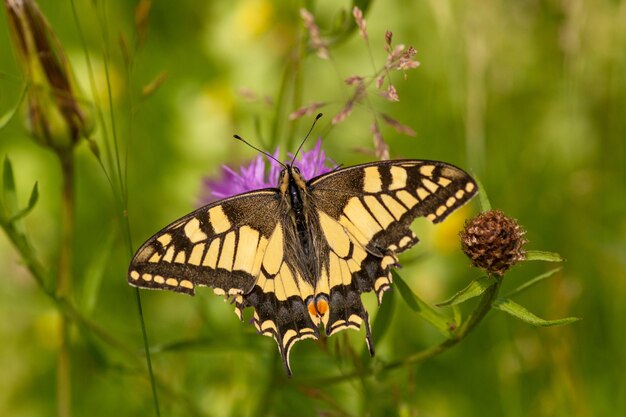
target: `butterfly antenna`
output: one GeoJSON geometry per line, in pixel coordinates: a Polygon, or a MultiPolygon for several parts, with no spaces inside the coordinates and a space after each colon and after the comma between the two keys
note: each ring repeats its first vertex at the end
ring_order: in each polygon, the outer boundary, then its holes
{"type": "Polygon", "coordinates": [[[296,158],[307,139],[310,135],[317,122],[323,115],[322,113],[318,113],[309,130],[294,154],[293,158],[290,164],[292,167],[295,160],[296,158]]]}
{"type": "Polygon", "coordinates": [[[261,153],[270,159],[276,162],[282,166],[283,168],[287,168],[287,166],[272,155],[267,152],[260,149],[254,146],[242,138],[238,135],[234,134],[233,137],[238,140],[249,146],[257,151],[261,153]]]}

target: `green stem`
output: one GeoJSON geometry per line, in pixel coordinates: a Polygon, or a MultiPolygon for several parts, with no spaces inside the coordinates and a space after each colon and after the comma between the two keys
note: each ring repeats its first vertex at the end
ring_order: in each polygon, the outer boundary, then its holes
{"type": "Polygon", "coordinates": [[[467,320],[454,332],[453,336],[439,344],[422,350],[399,360],[387,363],[379,367],[366,370],[356,370],[350,373],[329,378],[310,380],[302,380],[308,385],[315,384],[315,386],[335,384],[343,382],[354,378],[381,374],[397,368],[422,362],[432,358],[448,350],[456,345],[468,335],[484,318],[491,309],[501,286],[502,278],[497,277],[496,282],[484,292],[478,304],[467,320]]]}
{"type": "MultiPolygon", "coordinates": [[[[61,221],[62,229],[56,292],[58,298],[69,299],[71,291],[71,273],[74,220],[74,175],[73,152],[69,151],[59,153],[63,181],[62,190],[62,217],[61,221]]],[[[71,366],[69,346],[69,321],[67,315],[61,315],[60,330],[60,343],[58,355],[57,374],[57,398],[58,416],[63,417],[71,417],[71,366]]]]}

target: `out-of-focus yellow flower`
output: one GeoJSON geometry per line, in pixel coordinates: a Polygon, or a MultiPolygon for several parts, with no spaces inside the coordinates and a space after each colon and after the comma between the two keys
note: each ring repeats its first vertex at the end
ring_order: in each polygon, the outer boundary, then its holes
{"type": "Polygon", "coordinates": [[[69,62],[60,43],[34,0],[5,0],[10,30],[19,62],[28,84],[26,104],[27,127],[35,139],[43,145],[54,149],[58,152],[71,149],[81,137],[87,137],[93,129],[93,121],[92,108],[83,100],[69,62]]]}
{"type": "Polygon", "coordinates": [[[247,35],[248,38],[253,38],[265,32],[271,26],[274,10],[271,2],[267,0],[247,0],[240,3],[235,13],[235,20],[237,32],[241,34],[247,35]]]}
{"type": "Polygon", "coordinates": [[[434,229],[434,245],[439,252],[452,252],[460,248],[460,244],[458,238],[458,234],[463,228],[465,220],[471,216],[471,209],[467,204],[454,212],[443,222],[434,229]]]}

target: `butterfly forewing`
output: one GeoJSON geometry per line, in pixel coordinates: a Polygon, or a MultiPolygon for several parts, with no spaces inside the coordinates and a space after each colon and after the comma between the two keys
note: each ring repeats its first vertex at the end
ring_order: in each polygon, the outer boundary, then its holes
{"type": "Polygon", "coordinates": [[[164,289],[191,294],[198,285],[212,287],[217,294],[238,294],[250,292],[264,260],[268,264],[275,261],[276,254],[266,253],[273,233],[278,222],[276,214],[279,208],[280,200],[276,190],[260,190],[217,202],[201,208],[169,225],[148,240],[136,253],[129,267],[129,281],[131,285],[147,288],[164,289]]]}

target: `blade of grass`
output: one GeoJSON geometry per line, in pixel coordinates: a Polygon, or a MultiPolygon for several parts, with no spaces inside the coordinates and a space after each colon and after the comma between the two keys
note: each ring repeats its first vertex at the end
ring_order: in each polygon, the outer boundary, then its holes
{"type": "Polygon", "coordinates": [[[562,269],[563,268],[559,267],[551,270],[532,279],[519,286],[510,292],[506,294],[503,298],[511,298],[550,277],[562,269]]]}
{"type": "Polygon", "coordinates": [[[493,307],[525,322],[534,326],[543,327],[548,327],[569,324],[581,320],[580,318],[574,317],[570,317],[554,320],[546,320],[538,317],[522,306],[509,299],[500,299],[493,303],[493,307]]]}

